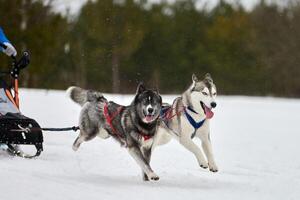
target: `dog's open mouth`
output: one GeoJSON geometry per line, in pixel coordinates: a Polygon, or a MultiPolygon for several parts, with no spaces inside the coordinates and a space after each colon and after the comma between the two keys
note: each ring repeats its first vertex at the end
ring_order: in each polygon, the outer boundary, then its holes
{"type": "Polygon", "coordinates": [[[214,114],[211,109],[212,108],[208,108],[202,101],[200,102],[202,109],[203,109],[207,119],[211,119],[214,115],[214,114]]]}
{"type": "Polygon", "coordinates": [[[151,114],[146,114],[144,111],[144,116],[145,116],[143,120],[144,122],[149,123],[155,120],[155,115],[151,114]]]}

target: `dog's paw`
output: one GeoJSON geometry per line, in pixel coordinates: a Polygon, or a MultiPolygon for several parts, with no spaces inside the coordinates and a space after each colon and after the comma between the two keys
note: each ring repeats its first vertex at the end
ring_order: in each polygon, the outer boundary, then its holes
{"type": "Polygon", "coordinates": [[[212,172],[216,173],[217,171],[218,173],[218,169],[216,168],[210,168],[209,170],[212,172]]]}
{"type": "Polygon", "coordinates": [[[210,171],[216,173],[214,172],[218,172],[218,166],[217,168],[216,164],[210,164],[209,162],[209,169],[210,171]]]}
{"type": "Polygon", "coordinates": [[[143,181],[149,181],[149,180],[148,176],[144,173],[143,174],[143,181]]]}
{"type": "Polygon", "coordinates": [[[148,177],[148,181],[149,179],[153,181],[158,181],[159,180],[159,176],[158,176],[153,172],[149,174],[148,177]]]}
{"type": "Polygon", "coordinates": [[[74,150],[76,152],[79,148],[79,146],[72,145],[73,152],[74,150]]]}
{"type": "Polygon", "coordinates": [[[159,180],[159,176],[155,176],[150,178],[152,179],[150,180],[157,181],[159,180]]]}
{"type": "Polygon", "coordinates": [[[199,163],[199,166],[204,169],[207,169],[209,167],[207,163],[199,163]]]}

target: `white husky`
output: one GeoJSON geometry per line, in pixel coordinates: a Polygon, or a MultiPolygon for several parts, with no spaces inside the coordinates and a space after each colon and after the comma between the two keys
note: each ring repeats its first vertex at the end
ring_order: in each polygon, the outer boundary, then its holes
{"type": "Polygon", "coordinates": [[[176,138],[184,147],[195,155],[200,166],[205,169],[209,167],[209,170],[213,172],[217,172],[218,168],[215,162],[212,150],[212,147],[210,139],[210,120],[213,116],[212,108],[216,107],[215,99],[217,95],[216,87],[210,75],[211,74],[206,74],[203,80],[199,81],[197,77],[193,73],[191,86],[179,97],[175,99],[172,105],[165,105],[162,115],[162,122],[158,130],[155,140],[154,146],[161,145],[169,142],[172,136],[176,138]],[[206,158],[204,156],[201,149],[194,143],[193,138],[195,137],[201,138],[202,144],[202,148],[205,154],[206,158]]]}

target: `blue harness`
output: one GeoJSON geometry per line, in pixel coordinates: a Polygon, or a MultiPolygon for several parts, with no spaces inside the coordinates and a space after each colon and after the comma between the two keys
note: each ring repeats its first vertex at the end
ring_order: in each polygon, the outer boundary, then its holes
{"type": "Polygon", "coordinates": [[[195,130],[191,137],[193,139],[195,136],[197,129],[198,129],[203,126],[204,123],[206,119],[201,120],[200,122],[196,122],[193,118],[187,111],[186,109],[187,109],[196,114],[198,114],[197,112],[190,107],[188,105],[188,107],[184,109],[184,112],[189,122],[193,127],[195,130]]]}
{"type": "MultiPolygon", "coordinates": [[[[206,120],[206,119],[201,120],[200,122],[196,122],[193,118],[187,111],[187,109],[192,112],[196,114],[200,114],[195,111],[195,110],[188,106],[189,107],[184,107],[183,113],[184,111],[185,115],[189,122],[193,127],[195,129],[192,135],[191,136],[192,140],[195,137],[197,129],[198,129],[203,126],[203,125],[206,120]]],[[[171,128],[169,126],[169,117],[168,119],[167,115],[170,109],[172,109],[172,107],[170,106],[166,106],[161,109],[160,117],[165,124],[170,130],[171,128]]]]}

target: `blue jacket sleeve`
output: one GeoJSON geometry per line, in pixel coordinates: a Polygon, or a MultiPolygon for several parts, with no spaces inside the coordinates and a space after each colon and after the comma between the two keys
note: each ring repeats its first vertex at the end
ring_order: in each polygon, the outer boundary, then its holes
{"type": "Polygon", "coordinates": [[[10,42],[5,35],[1,27],[0,28],[0,43],[2,43],[6,42],[10,43],[10,42]]]}
{"type": "MultiPolygon", "coordinates": [[[[0,43],[2,43],[6,42],[10,43],[10,42],[5,35],[1,27],[0,28],[0,43]]],[[[0,47],[0,50],[3,51],[3,49],[4,48],[0,47]]]]}

